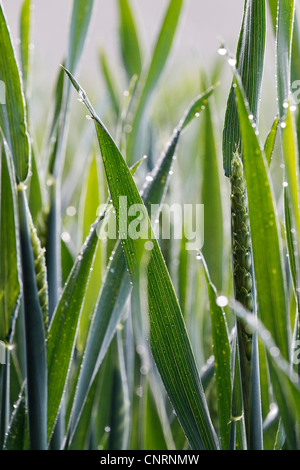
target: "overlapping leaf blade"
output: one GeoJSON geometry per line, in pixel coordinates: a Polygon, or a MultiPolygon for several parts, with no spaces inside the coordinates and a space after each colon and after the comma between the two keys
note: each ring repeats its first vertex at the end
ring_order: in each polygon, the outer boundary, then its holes
{"type": "Polygon", "coordinates": [[[202,386],[181,313],[169,275],[151,226],[146,209],[126,164],[110,135],[96,115],[87,98],[85,93],[71,74],[67,72],[74,86],[85,103],[94,120],[105,169],[110,189],[111,197],[115,208],[125,256],[129,271],[134,280],[138,257],[143,253],[145,240],[141,239],[123,239],[123,230],[128,228],[120,218],[119,196],[126,196],[128,205],[138,204],[142,213],[142,219],[147,225],[150,235],[148,241],[152,243],[153,247],[147,268],[148,276],[148,296],[150,323],[150,339],[153,355],[173,405],[193,448],[214,448],[218,447],[216,436],[209,415],[202,386]]]}
{"type": "Polygon", "coordinates": [[[10,162],[5,153],[4,146],[0,150],[0,216],[0,313],[0,338],[2,341],[7,340],[11,329],[11,324],[14,312],[16,308],[20,290],[18,267],[20,263],[19,254],[17,247],[17,237],[16,218],[15,214],[16,208],[16,203],[15,184],[13,176],[12,168],[9,168],[10,162]]]}

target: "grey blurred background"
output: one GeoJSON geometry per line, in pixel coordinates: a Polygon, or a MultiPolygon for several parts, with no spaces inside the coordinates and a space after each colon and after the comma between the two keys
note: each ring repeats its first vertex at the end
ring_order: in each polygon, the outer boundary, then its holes
{"type": "MultiPolygon", "coordinates": [[[[208,73],[218,57],[217,51],[222,39],[231,51],[235,52],[243,14],[244,0],[186,0],[176,39],[163,77],[168,81],[168,74],[173,73],[174,67],[176,76],[182,74],[189,65],[196,66],[198,71],[202,65],[208,73]]],[[[72,4],[72,0],[34,0],[32,41],[34,45],[32,87],[36,99],[50,100],[59,65],[63,60],[67,48],[68,28],[72,4]]],[[[94,89],[99,90],[101,82],[98,54],[101,46],[109,54],[115,73],[122,73],[119,58],[117,0],[95,0],[95,9],[89,38],[84,51],[80,69],[76,75],[87,90],[94,89]]],[[[151,49],[163,18],[169,0],[131,0],[146,57],[151,49]]],[[[17,43],[19,38],[19,17],[22,0],[2,0],[14,41],[17,43]]],[[[268,94],[275,92],[274,67],[274,38],[269,25],[268,32],[267,64],[264,75],[272,77],[272,85],[266,79],[264,86],[268,94]]],[[[230,67],[224,67],[222,78],[225,83],[226,94],[232,78],[230,67]]],[[[269,110],[271,118],[274,110],[269,110]]]]}
{"type": "MultiPolygon", "coordinates": [[[[184,14],[181,20],[173,53],[186,59],[192,59],[197,54],[203,63],[211,62],[216,55],[219,43],[219,38],[223,38],[230,47],[235,49],[236,42],[243,14],[243,0],[185,0],[184,14]]],[[[67,36],[72,0],[34,0],[34,7],[33,42],[35,46],[34,65],[39,64],[39,68],[48,80],[53,80],[56,74],[57,68],[61,62],[67,46],[67,36]]],[[[95,0],[95,11],[89,41],[85,50],[81,70],[87,70],[89,79],[93,73],[99,74],[97,56],[99,47],[103,47],[111,56],[114,64],[118,65],[118,18],[115,0],[95,0]]],[[[153,43],[169,0],[131,0],[139,26],[139,31],[145,47],[148,51],[153,43]]],[[[3,4],[14,39],[18,40],[19,34],[18,29],[20,8],[23,0],[3,0],[3,4]]]]}

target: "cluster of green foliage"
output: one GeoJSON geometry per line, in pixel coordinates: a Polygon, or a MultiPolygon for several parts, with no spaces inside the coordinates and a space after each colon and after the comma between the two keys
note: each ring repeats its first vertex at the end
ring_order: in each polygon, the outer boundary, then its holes
{"type": "Polygon", "coordinates": [[[170,450],[300,449],[299,313],[300,309],[299,254],[297,250],[300,241],[299,172],[300,112],[292,94],[293,80],[300,76],[300,41],[294,0],[245,0],[243,20],[235,57],[221,44],[214,70],[180,76],[166,84],[164,71],[181,18],[184,0],[169,0],[149,61],[145,60],[139,29],[129,0],[115,0],[118,6],[120,56],[123,73],[117,74],[105,49],[98,54],[104,86],[91,91],[101,100],[98,113],[78,81],[78,70],[94,10],[94,0],[73,0],[67,51],[58,70],[46,132],[33,118],[32,105],[35,89],[31,90],[31,0],[23,0],[20,16],[20,42],[18,50],[14,49],[3,7],[0,1],[0,79],[5,85],[5,102],[0,107],[0,342],[5,345],[5,364],[0,364],[0,448],[7,450],[47,449],[170,450]],[[204,203],[204,246],[192,252],[186,249],[187,238],[161,239],[158,229],[166,204],[204,203]],[[272,19],[276,57],[277,114],[263,145],[259,122],[265,55],[267,8],[272,19]],[[140,228],[146,236],[135,239],[121,236],[133,220],[124,216],[118,201],[125,196],[129,207],[138,204],[140,228]],[[225,90],[221,72],[225,68],[232,73],[232,84],[221,124],[216,120],[225,90]],[[119,233],[114,236],[106,229],[116,222],[119,233]]]}

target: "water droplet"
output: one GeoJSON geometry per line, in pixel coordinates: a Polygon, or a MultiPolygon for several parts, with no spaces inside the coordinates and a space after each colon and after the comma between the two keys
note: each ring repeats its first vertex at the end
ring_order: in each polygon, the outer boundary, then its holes
{"type": "Polygon", "coordinates": [[[108,426],[107,426],[104,428],[105,432],[109,433],[111,430],[112,429],[108,426]]]}
{"type": "Polygon", "coordinates": [[[228,305],[228,298],[226,296],[220,295],[222,296],[218,296],[216,300],[216,304],[220,307],[224,307],[228,305]]]}
{"type": "Polygon", "coordinates": [[[262,339],[265,340],[269,340],[271,337],[271,335],[269,331],[268,330],[264,330],[262,333],[262,339]]]}
{"type": "Polygon", "coordinates": [[[169,172],[169,175],[173,175],[173,171],[171,169],[169,172]]]}
{"type": "Polygon", "coordinates": [[[286,129],[286,123],[285,122],[281,122],[280,125],[280,127],[284,129],[285,127],[286,129]]]}
{"type": "Polygon", "coordinates": [[[202,260],[202,256],[200,252],[199,251],[196,255],[196,259],[198,260],[202,260]]]}
{"type": "Polygon", "coordinates": [[[288,187],[288,182],[285,181],[282,183],[283,187],[288,187]]]}
{"type": "Polygon", "coordinates": [[[293,112],[295,112],[297,108],[296,105],[291,105],[290,107],[290,111],[293,112]]]}
{"type": "Polygon", "coordinates": [[[195,114],[195,118],[196,116],[198,118],[200,115],[199,111],[198,113],[197,111],[195,114]]]}
{"type": "Polygon", "coordinates": [[[150,182],[153,181],[153,177],[151,175],[147,175],[146,177],[146,181],[150,182]]]}
{"type": "Polygon", "coordinates": [[[284,101],[282,106],[284,106],[282,107],[286,109],[290,106],[289,105],[287,101],[284,101]]]}
{"type": "Polygon", "coordinates": [[[248,117],[251,122],[254,118],[253,114],[250,114],[248,117]]]}
{"type": "Polygon", "coordinates": [[[69,206],[68,208],[67,206],[66,213],[67,215],[71,217],[75,216],[77,211],[76,212],[76,208],[73,206],[69,206]]]}
{"type": "Polygon", "coordinates": [[[154,247],[154,245],[152,241],[146,241],[144,246],[146,250],[151,251],[154,247]]]}
{"type": "Polygon", "coordinates": [[[149,367],[147,365],[143,365],[142,367],[141,365],[140,372],[142,375],[147,375],[149,371],[149,367]]]}
{"type": "Polygon", "coordinates": [[[222,47],[219,47],[218,52],[218,54],[222,56],[226,55],[227,51],[227,50],[224,46],[220,46],[222,47]]]}
{"type": "Polygon", "coordinates": [[[229,58],[228,61],[229,65],[234,66],[236,65],[236,59],[234,58],[229,58]]]}
{"type": "Polygon", "coordinates": [[[66,243],[70,243],[71,239],[71,237],[69,233],[65,231],[63,232],[62,232],[61,236],[62,240],[66,243]]]}
{"type": "Polygon", "coordinates": [[[146,350],[145,346],[142,344],[138,344],[136,348],[136,352],[140,355],[141,355],[145,354],[146,350]]]}
{"type": "Polygon", "coordinates": [[[85,116],[87,120],[92,120],[93,119],[91,115],[88,114],[85,116]]]}
{"type": "Polygon", "coordinates": [[[270,348],[270,352],[273,357],[278,357],[280,354],[280,349],[279,351],[278,347],[274,346],[270,348]]]}
{"type": "Polygon", "coordinates": [[[124,132],[126,133],[130,133],[132,130],[132,126],[130,124],[126,124],[124,127],[124,132]]]}

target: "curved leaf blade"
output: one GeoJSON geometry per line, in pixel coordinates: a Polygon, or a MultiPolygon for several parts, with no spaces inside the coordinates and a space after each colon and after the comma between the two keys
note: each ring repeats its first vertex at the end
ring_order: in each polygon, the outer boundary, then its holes
{"type": "Polygon", "coordinates": [[[218,445],[217,438],[211,422],[200,378],[175,292],[157,241],[152,229],[148,214],[131,174],[123,158],[110,135],[94,111],[86,97],[85,93],[71,74],[67,72],[72,82],[92,115],[96,130],[112,199],[115,209],[124,252],[128,268],[134,282],[137,264],[144,249],[145,242],[150,241],[153,246],[147,267],[148,283],[148,297],[150,324],[150,340],[152,351],[163,381],[182,426],[193,448],[217,449],[218,445]],[[127,208],[138,203],[142,221],[145,239],[139,239],[123,238],[123,230],[128,230],[128,226],[124,226],[123,211],[119,206],[119,196],[127,197],[127,208]],[[148,238],[145,234],[148,229],[148,238]]]}
{"type": "MultiPolygon", "coordinates": [[[[114,249],[113,258],[109,264],[90,327],[90,331],[82,365],[70,424],[71,438],[77,423],[89,389],[97,373],[123,314],[125,304],[131,291],[130,279],[126,267],[126,263],[120,242],[119,240],[114,249]]],[[[211,94],[210,89],[194,101],[190,106],[174,132],[166,148],[146,182],[143,188],[142,197],[149,212],[152,204],[159,206],[164,198],[170,178],[170,172],[181,131],[188,125],[185,117],[189,116],[190,123],[196,112],[190,113],[196,102],[200,112],[202,106],[211,94]]],[[[80,90],[78,83],[70,76],[72,82],[76,89],[80,90]]]]}

